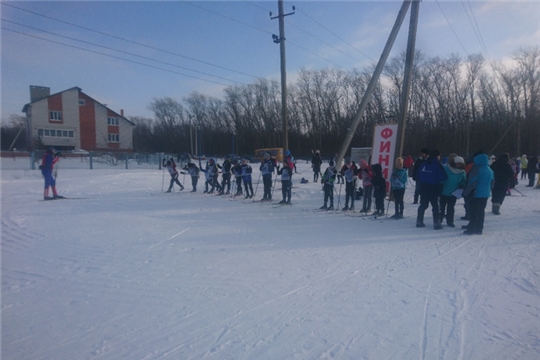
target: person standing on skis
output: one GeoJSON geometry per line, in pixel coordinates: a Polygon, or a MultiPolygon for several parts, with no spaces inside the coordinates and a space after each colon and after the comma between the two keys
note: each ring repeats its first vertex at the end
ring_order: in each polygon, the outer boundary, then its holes
{"type": "Polygon", "coordinates": [[[53,171],[54,165],[58,162],[61,155],[59,152],[55,153],[55,149],[53,147],[49,147],[43,156],[42,161],[40,166],[41,172],[44,178],[44,200],[49,200],[60,199],[65,198],[58,194],[56,188],[56,182],[53,176],[53,171]],[[52,190],[53,196],[49,196],[49,186],[52,190]]]}
{"type": "Polygon", "coordinates": [[[183,185],[178,181],[179,174],[176,168],[176,164],[173,159],[172,156],[170,159],[166,161],[167,160],[163,159],[163,166],[166,167],[171,177],[170,184],[170,185],[166,193],[170,193],[172,190],[174,183],[175,183],[180,186],[180,190],[184,189],[183,185]]]}

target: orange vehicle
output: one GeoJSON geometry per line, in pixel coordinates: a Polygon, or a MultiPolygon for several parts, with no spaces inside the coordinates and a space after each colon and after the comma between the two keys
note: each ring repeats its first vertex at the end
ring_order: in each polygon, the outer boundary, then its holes
{"type": "Polygon", "coordinates": [[[282,162],[284,159],[284,155],[283,148],[262,148],[264,149],[259,149],[255,150],[255,158],[257,158],[261,163],[264,159],[264,155],[265,153],[269,153],[271,157],[276,159],[277,162],[282,162]]]}

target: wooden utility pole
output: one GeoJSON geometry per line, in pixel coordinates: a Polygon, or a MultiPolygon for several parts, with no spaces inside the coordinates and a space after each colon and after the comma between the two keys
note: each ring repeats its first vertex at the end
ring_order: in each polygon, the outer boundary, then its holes
{"type": "Polygon", "coordinates": [[[341,164],[342,161],[355,133],[359,123],[371,98],[390,52],[409,7],[411,3],[411,0],[404,0],[390,35],[376,67],[360,105],[360,108],[355,117],[347,134],[337,159],[336,164],[341,164]]]}
{"type": "Polygon", "coordinates": [[[404,147],[406,125],[409,103],[411,85],[411,81],[414,64],[415,45],[419,11],[419,0],[413,0],[412,4],[407,47],[404,74],[404,78],[402,92],[402,97],[400,103],[400,108],[398,116],[398,128],[397,141],[394,159],[396,159],[402,155],[404,147]]]}
{"type": "Polygon", "coordinates": [[[272,17],[272,13],[270,11],[270,18],[274,19],[278,18],[279,24],[279,37],[276,35],[272,35],[273,41],[278,44],[280,44],[281,84],[282,106],[283,137],[283,154],[288,148],[288,123],[287,100],[286,66],[285,45],[285,36],[284,17],[290,15],[294,14],[295,7],[293,6],[293,13],[284,14],[283,4],[283,0],[278,0],[278,16],[272,17]]]}

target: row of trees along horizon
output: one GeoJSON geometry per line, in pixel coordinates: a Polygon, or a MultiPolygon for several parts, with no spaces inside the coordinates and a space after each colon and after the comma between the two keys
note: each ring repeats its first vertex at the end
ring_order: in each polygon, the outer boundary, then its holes
{"type": "MultiPolygon", "coordinates": [[[[488,64],[482,55],[475,54],[463,59],[456,55],[444,57],[428,57],[420,51],[416,50],[405,136],[404,153],[415,156],[422,147],[439,149],[443,154],[456,153],[466,156],[479,150],[497,154],[508,151],[513,157],[523,154],[540,154],[540,47],[520,48],[513,54],[511,66],[493,62],[488,64]]],[[[256,148],[282,147],[281,84],[276,80],[258,79],[252,84],[226,87],[222,99],[194,92],[180,101],[169,97],[153,99],[148,107],[154,112],[154,119],[134,116],[128,118],[137,124],[134,129],[134,152],[195,153],[196,129],[200,132],[202,154],[223,155],[233,152],[240,155],[252,155],[256,148]]],[[[289,148],[295,157],[309,157],[316,148],[326,158],[339,151],[365,92],[374,70],[374,66],[361,70],[327,69],[317,70],[301,69],[294,84],[288,84],[288,125],[289,148]]],[[[352,140],[351,147],[371,147],[374,125],[397,122],[404,70],[405,52],[389,60],[352,140]]],[[[2,148],[12,143],[4,140],[4,124],[2,130],[2,148]]]]}

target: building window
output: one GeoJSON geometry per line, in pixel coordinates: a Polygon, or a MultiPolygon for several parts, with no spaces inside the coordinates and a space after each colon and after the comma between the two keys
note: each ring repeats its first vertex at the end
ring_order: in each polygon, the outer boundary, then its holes
{"type": "Polygon", "coordinates": [[[50,120],[53,121],[62,121],[62,112],[60,111],[50,111],[50,120]]]}
{"type": "Polygon", "coordinates": [[[107,124],[110,125],[114,126],[118,126],[118,118],[116,117],[108,117],[107,120],[107,124]]]}
{"type": "Polygon", "coordinates": [[[108,141],[111,142],[119,142],[119,134],[108,134],[108,141]]]}
{"type": "Polygon", "coordinates": [[[37,130],[38,136],[40,136],[63,137],[68,137],[73,138],[74,136],[74,131],[70,130],[57,130],[43,129],[39,129],[37,130]]]}
{"type": "Polygon", "coordinates": [[[79,99],[78,102],[80,106],[85,106],[85,99],[79,99]]]}

